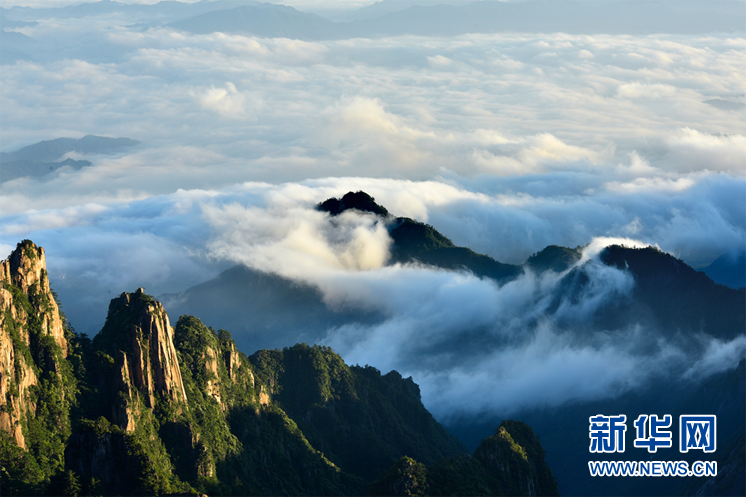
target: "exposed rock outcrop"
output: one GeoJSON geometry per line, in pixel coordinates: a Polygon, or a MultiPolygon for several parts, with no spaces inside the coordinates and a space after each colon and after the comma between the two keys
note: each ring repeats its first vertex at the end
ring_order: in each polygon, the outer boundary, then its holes
{"type": "Polygon", "coordinates": [[[220,394],[220,385],[217,352],[211,347],[205,347],[205,351],[202,355],[202,360],[204,361],[208,375],[205,388],[206,392],[220,404],[223,406],[220,394]]]}
{"type": "Polygon", "coordinates": [[[177,356],[173,341],[173,331],[166,313],[161,304],[149,297],[141,287],[134,293],[124,293],[111,301],[106,323],[100,334],[95,339],[96,345],[109,353],[112,357],[116,357],[117,382],[120,392],[124,392],[124,403],[114,407],[114,418],[122,430],[130,431],[134,430],[140,407],[135,390],[139,393],[146,408],[155,409],[157,396],[173,404],[177,413],[187,404],[187,400],[177,356]]]}
{"type": "Polygon", "coordinates": [[[235,346],[234,342],[230,341],[227,346],[227,350],[224,357],[229,377],[234,383],[238,384],[239,380],[241,377],[240,373],[246,372],[251,388],[255,388],[255,379],[253,374],[250,369],[242,366],[239,353],[235,346]]]}
{"type": "Polygon", "coordinates": [[[57,304],[50,288],[46,267],[45,251],[42,247],[38,247],[32,242],[28,240],[23,240],[6,260],[0,262],[0,274],[4,283],[13,284],[29,297],[37,297],[38,302],[34,309],[41,321],[42,332],[46,335],[51,335],[63,350],[63,357],[67,356],[67,341],[65,337],[63,321],[57,304]]]}
{"type": "Polygon", "coordinates": [[[44,369],[59,372],[59,363],[67,354],[67,343],[63,318],[49,286],[44,249],[26,240],[19,244],[6,260],[0,261],[0,429],[11,434],[19,447],[26,448],[23,424],[26,417],[35,415],[36,406],[30,399],[30,387],[38,384],[40,371],[44,369]],[[51,336],[58,349],[41,353],[39,342],[43,336],[51,336]],[[43,365],[36,364],[33,357],[43,356],[47,359],[43,365]]]}

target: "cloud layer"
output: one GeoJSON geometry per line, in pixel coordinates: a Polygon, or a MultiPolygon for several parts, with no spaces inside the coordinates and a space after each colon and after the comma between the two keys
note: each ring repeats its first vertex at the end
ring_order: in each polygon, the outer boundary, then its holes
{"type": "MultiPolygon", "coordinates": [[[[319,201],[354,190],[366,190],[393,213],[432,224],[456,243],[505,262],[519,263],[551,243],[573,247],[604,237],[621,237],[655,245],[697,267],[746,246],[746,129],[738,106],[744,104],[744,39],[724,36],[694,37],[673,36],[471,35],[448,38],[406,37],[315,42],[219,34],[190,35],[172,30],[131,26],[116,17],[49,19],[18,29],[36,41],[22,49],[34,59],[2,65],[0,97],[3,152],[47,139],[90,134],[131,137],[144,143],[134,152],[87,157],[94,165],[78,170],[63,167],[40,179],[22,178],[0,184],[0,250],[6,253],[27,237],[47,248],[50,276],[75,327],[92,334],[101,328],[109,297],[142,286],[154,294],[181,291],[238,262],[319,287],[329,305],[348,305],[382,312],[386,320],[374,326],[351,325],[329,330],[327,340],[349,360],[414,374],[431,409],[445,417],[473,392],[497,390],[520,405],[537,403],[536,385],[551,385],[548,405],[602,395],[582,371],[594,371],[601,384],[621,391],[663,373],[645,367],[643,359],[668,367],[682,360],[676,344],[663,344],[644,359],[629,345],[629,337],[645,336],[644,329],[596,330],[592,338],[567,330],[567,316],[590,314],[611,295],[626,295],[631,285],[623,273],[589,262],[585,269],[596,284],[579,304],[565,303],[546,317],[542,313],[557,283],[554,275],[528,275],[503,287],[463,274],[386,265],[390,242],[384,226],[370,217],[349,214],[332,221],[312,208],[319,201]],[[733,105],[713,106],[713,98],[733,105]],[[614,357],[614,368],[601,370],[614,357]]],[[[704,344],[690,377],[743,356],[743,342],[704,344]]],[[[505,409],[500,396],[485,396],[478,409],[505,409]]]]}

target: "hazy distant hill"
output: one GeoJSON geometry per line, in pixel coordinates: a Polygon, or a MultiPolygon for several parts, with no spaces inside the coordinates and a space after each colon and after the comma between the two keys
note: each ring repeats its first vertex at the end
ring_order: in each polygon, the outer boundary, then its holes
{"type": "Polygon", "coordinates": [[[22,177],[41,177],[64,167],[75,169],[91,166],[91,161],[68,159],[59,161],[66,153],[75,152],[83,154],[105,154],[114,153],[135,146],[141,142],[127,138],[112,138],[92,135],[88,135],[80,139],[62,138],[40,142],[24,147],[17,151],[0,153],[0,183],[22,177]]]}
{"type": "Polygon", "coordinates": [[[471,3],[471,0],[382,0],[350,12],[343,16],[345,20],[351,21],[355,20],[372,19],[394,12],[401,11],[414,6],[454,5],[459,5],[471,3]]]}
{"type": "Polygon", "coordinates": [[[19,21],[11,20],[4,16],[6,15],[0,15],[0,28],[4,29],[7,28],[34,26],[38,24],[37,22],[19,21]]]}
{"type": "Polygon", "coordinates": [[[702,271],[718,283],[734,288],[739,288],[746,287],[746,252],[741,252],[735,255],[725,254],[719,257],[702,271]]]}
{"type": "Polygon", "coordinates": [[[196,33],[222,32],[243,33],[268,37],[285,37],[312,40],[405,35],[410,34],[426,36],[453,36],[468,33],[527,32],[562,32],[574,34],[629,34],[640,35],[660,33],[693,34],[746,31],[743,21],[743,3],[736,1],[630,1],[589,3],[579,2],[557,2],[545,0],[532,0],[524,2],[483,1],[460,5],[414,6],[368,19],[334,23],[314,15],[281,5],[266,4],[212,12],[170,24],[174,28],[196,33]]]}
{"type": "Polygon", "coordinates": [[[70,152],[77,152],[83,154],[104,154],[116,152],[137,145],[139,141],[127,138],[114,138],[91,135],[87,135],[80,139],[66,138],[59,138],[52,140],[42,141],[22,148],[14,152],[0,152],[0,162],[22,161],[45,162],[55,161],[70,152]]]}
{"type": "Polygon", "coordinates": [[[75,18],[119,14],[145,28],[166,23],[177,29],[195,33],[225,32],[309,40],[321,40],[402,35],[451,36],[469,33],[528,32],[540,33],[561,32],[576,34],[624,34],[639,35],[663,33],[676,34],[736,33],[746,31],[743,19],[744,3],[736,0],[711,0],[655,1],[625,0],[617,2],[559,2],[547,0],[530,0],[522,2],[506,2],[487,0],[467,3],[455,0],[446,5],[430,0],[420,3],[414,1],[380,2],[347,14],[350,22],[333,22],[317,15],[279,4],[271,4],[248,0],[224,0],[190,3],[174,1],[162,1],[155,4],[127,4],[109,0],[97,2],[54,8],[38,9],[27,7],[2,8],[3,22],[9,26],[45,18],[75,18]]]}
{"type": "Polygon", "coordinates": [[[147,18],[181,18],[198,15],[208,11],[234,8],[243,5],[257,5],[262,3],[254,0],[218,0],[214,1],[204,0],[192,3],[169,0],[151,4],[131,4],[109,0],[102,0],[98,2],[91,2],[52,8],[37,8],[16,6],[9,8],[0,8],[0,10],[12,19],[79,18],[119,13],[147,18]]]}
{"type": "Polygon", "coordinates": [[[0,42],[4,45],[10,44],[15,45],[26,45],[36,42],[32,38],[23,34],[19,32],[2,30],[0,33],[0,42]]]}
{"type": "Polygon", "coordinates": [[[4,162],[0,163],[0,183],[23,177],[40,177],[49,174],[62,167],[69,167],[73,169],[79,169],[83,167],[91,166],[92,162],[85,160],[74,160],[69,158],[59,162],[38,162],[26,160],[17,160],[4,162]]]}
{"type": "Polygon", "coordinates": [[[289,342],[303,341],[316,344],[329,328],[351,322],[373,323],[383,319],[376,313],[368,313],[346,308],[331,309],[325,305],[320,292],[312,287],[277,275],[264,273],[242,266],[236,266],[223,272],[215,278],[190,288],[181,293],[158,296],[167,310],[174,315],[189,314],[198,316],[217,327],[234,331],[238,346],[247,351],[263,348],[281,347],[289,342]]]}
{"type": "Polygon", "coordinates": [[[282,5],[268,4],[244,6],[228,10],[218,10],[206,13],[186,20],[174,22],[169,25],[177,29],[197,34],[205,34],[214,32],[245,33],[266,37],[281,37],[306,40],[331,39],[343,37],[344,30],[343,26],[313,14],[301,12],[293,8],[282,5]]]}

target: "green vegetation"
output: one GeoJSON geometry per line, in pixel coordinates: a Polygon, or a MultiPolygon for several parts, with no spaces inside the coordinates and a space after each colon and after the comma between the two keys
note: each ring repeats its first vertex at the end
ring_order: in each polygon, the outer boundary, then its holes
{"type": "MultiPolygon", "coordinates": [[[[433,488],[451,488],[440,480],[453,480],[457,464],[442,461],[463,461],[464,446],[435,421],[421,403],[419,386],[394,371],[384,375],[373,367],[347,366],[339,355],[327,347],[300,344],[281,350],[262,350],[250,357],[238,351],[229,331],[209,328],[194,316],[181,316],[173,329],[173,342],[161,305],[141,290],[112,299],[104,329],[92,340],[75,332],[55,303],[56,294],[41,290],[48,287],[44,270],[41,280],[24,291],[10,283],[16,314],[4,310],[5,328],[15,349],[14,373],[5,406],[22,406],[19,424],[27,449],[19,448],[11,434],[0,431],[0,474],[5,495],[157,495],[205,493],[209,495],[361,495],[369,487],[385,494],[392,485],[410,495],[425,495],[433,488]],[[53,312],[64,324],[66,345],[45,331],[53,312]]],[[[24,254],[38,250],[30,243],[19,247],[24,254]]],[[[466,489],[463,478],[455,489],[466,489]]],[[[469,468],[462,475],[475,474],[469,468]]]]}
{"type": "Polygon", "coordinates": [[[526,260],[525,264],[538,273],[550,270],[557,272],[562,272],[568,269],[580,259],[582,254],[582,247],[577,247],[573,249],[554,245],[550,245],[542,250],[533,254],[526,260]]]}
{"type": "Polygon", "coordinates": [[[327,347],[299,344],[282,350],[261,350],[250,357],[262,382],[271,386],[272,398],[298,425],[313,446],[322,451],[336,466],[367,481],[371,481],[403,455],[408,454],[427,463],[466,452],[465,448],[440,425],[422,405],[418,388],[411,378],[403,379],[395,370],[384,376],[373,367],[346,366],[340,356],[327,347]]]}
{"type": "MultiPolygon", "coordinates": [[[[312,446],[293,420],[279,406],[262,404],[259,398],[263,384],[257,384],[252,366],[245,354],[237,351],[230,333],[224,330],[214,331],[192,316],[182,316],[175,325],[174,342],[178,352],[184,384],[188,399],[189,411],[185,416],[186,422],[199,436],[200,441],[194,458],[174,457],[181,462],[181,474],[196,474],[195,488],[206,493],[215,494],[235,493],[253,495],[286,493],[300,495],[315,493],[334,495],[349,493],[355,478],[340,474],[340,470],[312,446]]],[[[162,436],[170,442],[172,456],[176,456],[179,442],[178,429],[170,426],[171,434],[162,429],[162,436]]]]}
{"type": "Polygon", "coordinates": [[[401,495],[414,496],[423,496],[430,495],[428,479],[428,471],[424,464],[418,462],[410,457],[404,456],[385,472],[374,482],[369,486],[368,491],[369,495],[380,496],[397,496],[401,495]]]}
{"type": "Polygon", "coordinates": [[[22,250],[23,255],[31,261],[35,262],[37,258],[36,247],[34,243],[31,240],[25,239],[17,244],[16,249],[22,250]]]}
{"type": "Polygon", "coordinates": [[[369,494],[396,496],[402,495],[471,496],[559,495],[556,482],[544,460],[544,453],[538,439],[526,424],[514,421],[504,421],[498,428],[493,436],[483,440],[471,458],[463,456],[441,460],[428,467],[409,457],[403,457],[369,486],[369,494]]]}
{"type": "Polygon", "coordinates": [[[42,495],[49,482],[44,469],[40,467],[35,456],[29,451],[24,450],[19,447],[8,433],[0,430],[0,475],[2,483],[2,489],[5,495],[42,495]]]}

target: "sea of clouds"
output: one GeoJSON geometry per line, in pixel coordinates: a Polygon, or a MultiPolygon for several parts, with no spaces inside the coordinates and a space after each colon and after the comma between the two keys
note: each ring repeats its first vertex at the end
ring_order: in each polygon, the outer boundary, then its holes
{"type": "MultiPolygon", "coordinates": [[[[641,331],[609,332],[590,342],[556,330],[554,317],[542,319],[542,308],[558,277],[527,275],[502,287],[466,274],[386,264],[391,242],[384,227],[368,216],[350,214],[333,221],[312,208],[318,201],[363,189],[394,214],[429,223],[458,244],[508,263],[520,263],[549,244],[575,247],[608,237],[622,237],[643,245],[653,244],[698,268],[746,246],[746,220],[745,39],[733,36],[630,36],[543,34],[474,34],[446,38],[410,36],[316,42],[222,34],[192,35],[162,27],[144,28],[118,15],[75,19],[49,18],[14,30],[29,36],[28,59],[1,66],[2,151],[12,151],[42,140],[91,134],[138,139],[140,147],[113,155],[86,156],[94,165],[78,170],[62,168],[41,178],[22,178],[0,184],[0,253],[6,256],[21,239],[29,238],[47,249],[50,278],[74,327],[93,335],[102,326],[109,298],[142,286],[151,294],[183,291],[237,262],[319,287],[329,305],[340,302],[385,313],[385,322],[371,327],[351,326],[331,329],[325,339],[349,361],[414,375],[428,406],[444,417],[467,398],[483,398],[474,409],[505,409],[507,405],[557,404],[631,388],[658,373],[677,357],[676,347],[659,347],[652,358],[636,355],[626,339],[641,331]],[[539,385],[550,385],[550,394],[537,401],[539,385]],[[501,396],[477,395],[499,384],[501,396]]],[[[623,272],[600,266],[589,257],[598,292],[573,311],[580,319],[613,292],[625,294],[632,284],[623,272]]],[[[744,356],[744,340],[728,344],[708,343],[692,367],[711,372],[744,356]]]]}

